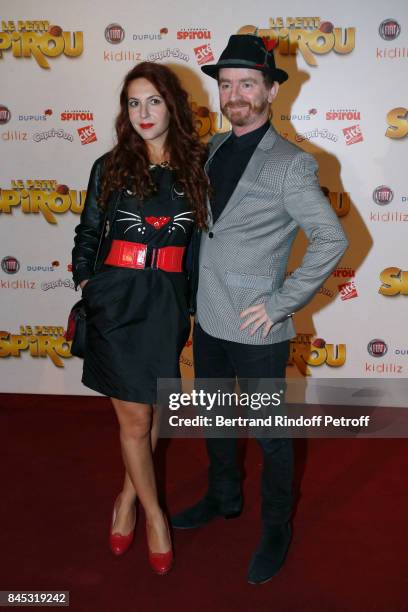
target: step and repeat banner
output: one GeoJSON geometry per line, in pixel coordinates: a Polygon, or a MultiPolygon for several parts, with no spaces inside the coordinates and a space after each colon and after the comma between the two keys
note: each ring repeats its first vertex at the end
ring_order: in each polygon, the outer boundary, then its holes
{"type": "MultiPolygon", "coordinates": [[[[230,128],[219,112],[216,82],[202,73],[199,67],[216,61],[232,33],[254,33],[276,40],[276,63],[290,74],[290,80],[282,85],[273,107],[273,123],[280,134],[317,158],[321,185],[349,237],[350,247],[339,265],[310,304],[295,316],[297,335],[292,342],[287,371],[288,377],[405,379],[408,372],[408,336],[406,330],[408,295],[408,184],[406,166],[408,147],[408,9],[404,0],[380,3],[346,1],[339,3],[292,1],[281,3],[235,1],[230,8],[214,0],[202,3],[180,0],[175,6],[161,0],[153,2],[124,0],[91,2],[3,0],[0,9],[0,233],[0,371],[2,392],[66,394],[91,394],[80,382],[82,361],[70,355],[70,345],[64,338],[68,310],[79,297],[71,279],[71,252],[75,227],[84,204],[89,173],[94,160],[113,146],[115,119],[122,79],[131,67],[141,61],[161,62],[175,69],[189,93],[203,140],[230,128]]],[[[306,244],[304,236],[298,236],[287,274],[299,264],[306,244]]],[[[187,343],[181,359],[183,376],[193,376],[191,341],[187,343]]]]}

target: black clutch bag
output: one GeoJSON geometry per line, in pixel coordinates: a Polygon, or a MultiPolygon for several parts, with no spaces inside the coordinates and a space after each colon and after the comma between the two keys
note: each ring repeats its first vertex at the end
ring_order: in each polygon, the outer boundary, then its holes
{"type": "Polygon", "coordinates": [[[75,303],[71,310],[68,318],[67,329],[65,334],[65,338],[68,342],[72,340],[71,351],[72,355],[83,358],[84,357],[86,338],[86,314],[85,303],[83,299],[82,299],[75,303]]]}

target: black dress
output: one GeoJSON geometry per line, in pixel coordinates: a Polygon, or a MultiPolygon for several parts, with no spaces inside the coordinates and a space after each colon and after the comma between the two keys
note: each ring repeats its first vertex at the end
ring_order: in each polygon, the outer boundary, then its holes
{"type": "MultiPolygon", "coordinates": [[[[87,282],[82,293],[87,306],[87,344],[85,353],[82,383],[88,387],[110,397],[128,401],[151,404],[157,402],[157,378],[176,378],[180,376],[179,357],[190,333],[190,320],[187,297],[187,280],[185,272],[167,272],[160,269],[133,269],[104,265],[100,271],[87,282]]],[[[142,202],[126,190],[120,202],[112,228],[113,239],[145,244],[152,248],[168,246],[188,246],[193,228],[193,212],[174,176],[171,169],[154,166],[151,171],[158,190],[151,198],[142,202]]]]}

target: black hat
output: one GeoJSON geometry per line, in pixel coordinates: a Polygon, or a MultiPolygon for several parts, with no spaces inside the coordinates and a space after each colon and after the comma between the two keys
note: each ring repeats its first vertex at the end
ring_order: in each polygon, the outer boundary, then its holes
{"type": "Polygon", "coordinates": [[[223,51],[217,64],[201,66],[201,69],[204,73],[216,79],[221,68],[247,68],[259,70],[267,74],[276,81],[282,83],[288,79],[288,74],[284,71],[276,67],[273,52],[273,47],[276,46],[276,42],[250,34],[239,34],[230,36],[227,47],[223,51]]]}

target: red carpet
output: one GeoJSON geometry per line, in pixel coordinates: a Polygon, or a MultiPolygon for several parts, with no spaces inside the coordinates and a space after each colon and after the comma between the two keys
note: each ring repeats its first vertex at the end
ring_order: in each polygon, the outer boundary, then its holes
{"type": "MultiPolygon", "coordinates": [[[[1,446],[1,559],[0,590],[70,590],[70,610],[84,612],[177,611],[344,612],[395,612],[408,610],[407,529],[408,495],[406,481],[408,470],[407,440],[390,439],[384,440],[296,440],[298,502],[294,519],[294,536],[286,563],[280,574],[265,585],[254,586],[246,584],[246,567],[259,536],[259,494],[260,454],[254,440],[245,445],[245,508],[241,517],[231,521],[218,520],[200,530],[175,533],[176,565],[167,577],[154,576],[147,563],[143,520],[139,519],[134,546],[123,558],[113,558],[107,542],[112,503],[123,479],[116,421],[108,400],[97,398],[46,396],[0,395],[1,446]]],[[[206,457],[203,440],[163,440],[158,449],[158,469],[166,486],[165,492],[168,509],[174,512],[197,500],[204,490],[206,481],[206,457]]]]}

